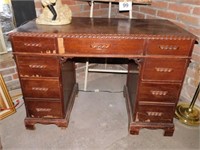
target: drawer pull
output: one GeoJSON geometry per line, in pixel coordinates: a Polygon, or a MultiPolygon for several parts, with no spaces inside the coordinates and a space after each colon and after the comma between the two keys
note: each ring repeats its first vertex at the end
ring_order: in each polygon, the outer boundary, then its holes
{"type": "Polygon", "coordinates": [[[93,43],[89,46],[92,48],[97,50],[101,50],[108,49],[110,46],[110,44],[98,43],[93,43]]]}
{"type": "Polygon", "coordinates": [[[164,113],[158,112],[147,112],[148,116],[162,116],[163,114],[164,113]]]}
{"type": "Polygon", "coordinates": [[[179,46],[169,45],[159,45],[159,48],[162,50],[178,50],[179,48],[179,46]]]}
{"type": "Polygon", "coordinates": [[[36,87],[32,87],[32,90],[35,91],[44,91],[44,92],[48,91],[48,88],[44,88],[36,87]]]}
{"type": "Polygon", "coordinates": [[[41,47],[41,44],[35,43],[24,43],[24,46],[31,47],[41,47]]]}
{"type": "Polygon", "coordinates": [[[169,73],[173,71],[173,69],[171,68],[163,68],[155,67],[155,70],[158,72],[162,72],[169,73]]]}
{"type": "Polygon", "coordinates": [[[151,94],[155,96],[163,96],[167,95],[168,91],[151,91],[151,94]]]}
{"type": "Polygon", "coordinates": [[[49,108],[36,108],[36,111],[39,112],[50,112],[52,110],[49,108]]]}
{"type": "Polygon", "coordinates": [[[48,66],[44,65],[29,65],[29,68],[34,69],[44,69],[48,66]]]}

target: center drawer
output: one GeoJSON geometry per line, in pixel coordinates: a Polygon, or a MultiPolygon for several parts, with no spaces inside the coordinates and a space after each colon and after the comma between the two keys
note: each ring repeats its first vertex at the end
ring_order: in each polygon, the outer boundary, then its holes
{"type": "Polygon", "coordinates": [[[65,38],[64,41],[65,53],[85,54],[115,54],[128,55],[126,54],[133,55],[141,55],[143,52],[145,41],[145,40],[138,39],[132,40],[134,39],[108,39],[94,38],[86,39],[88,38],[65,38]]]}
{"type": "Polygon", "coordinates": [[[59,80],[53,79],[47,79],[43,78],[35,79],[31,79],[23,78],[21,81],[23,89],[23,94],[25,97],[34,98],[56,98],[60,99],[61,97],[59,80]]]}
{"type": "Polygon", "coordinates": [[[17,57],[16,55],[16,60],[17,60],[19,76],[22,77],[58,77],[59,75],[59,62],[57,58],[55,57],[44,57],[22,56],[18,55],[17,57]]]}

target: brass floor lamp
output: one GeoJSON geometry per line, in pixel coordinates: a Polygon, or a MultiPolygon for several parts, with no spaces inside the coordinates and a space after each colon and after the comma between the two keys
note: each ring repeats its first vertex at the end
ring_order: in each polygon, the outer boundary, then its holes
{"type": "Polygon", "coordinates": [[[176,108],[175,115],[176,118],[183,123],[191,126],[199,126],[200,124],[200,108],[197,106],[195,104],[196,101],[199,93],[200,91],[200,81],[196,90],[192,100],[190,104],[183,102],[179,103],[176,108]]]}

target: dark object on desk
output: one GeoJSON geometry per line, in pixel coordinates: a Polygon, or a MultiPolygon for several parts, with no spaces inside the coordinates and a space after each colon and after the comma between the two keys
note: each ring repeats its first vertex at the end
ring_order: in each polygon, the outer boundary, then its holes
{"type": "Polygon", "coordinates": [[[49,124],[55,124],[61,127],[67,127],[74,100],[78,90],[78,87],[76,83],[74,58],[124,58],[128,60],[128,67],[127,82],[124,88],[124,95],[126,99],[127,110],[129,119],[129,133],[138,135],[141,128],[158,129],[164,129],[164,136],[172,136],[174,131],[173,119],[175,110],[179,97],[186,71],[189,64],[194,44],[197,38],[193,35],[172,23],[166,20],[155,20],[135,19],[137,20],[121,19],[91,18],[73,18],[71,24],[63,26],[57,26],[37,25],[32,21],[18,28],[15,33],[10,33],[15,59],[17,66],[25,103],[27,114],[25,121],[25,127],[33,129],[36,123],[49,124]],[[127,28],[121,28],[120,24],[126,25],[127,28]]]}
{"type": "Polygon", "coordinates": [[[54,8],[55,3],[51,5],[47,5],[48,9],[50,10],[53,15],[52,20],[56,20],[57,16],[56,10],[54,8]]]}

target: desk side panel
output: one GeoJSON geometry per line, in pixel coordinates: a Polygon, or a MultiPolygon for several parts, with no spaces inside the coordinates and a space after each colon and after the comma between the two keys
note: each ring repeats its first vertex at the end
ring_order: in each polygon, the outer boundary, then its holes
{"type": "Polygon", "coordinates": [[[73,60],[67,60],[63,62],[61,61],[60,63],[62,72],[61,74],[62,82],[61,80],[63,90],[62,90],[64,102],[64,112],[66,113],[69,103],[70,97],[73,91],[73,89],[76,83],[75,65],[75,64],[73,60]]]}

